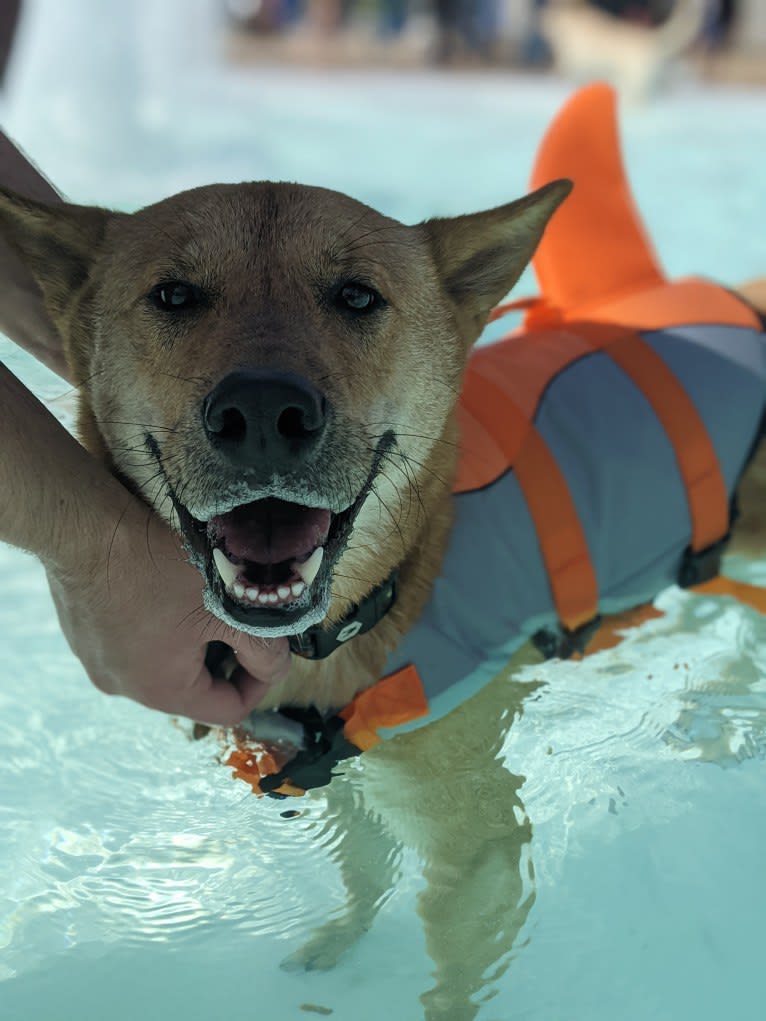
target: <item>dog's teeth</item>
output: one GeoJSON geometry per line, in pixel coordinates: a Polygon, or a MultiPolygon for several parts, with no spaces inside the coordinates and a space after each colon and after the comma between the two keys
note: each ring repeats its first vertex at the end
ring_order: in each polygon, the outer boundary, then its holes
{"type": "Polygon", "coordinates": [[[259,603],[264,605],[268,604],[269,600],[269,594],[264,592],[263,593],[259,593],[257,598],[259,603]]]}
{"type": "Polygon", "coordinates": [[[306,587],[305,582],[302,581],[298,582],[291,583],[290,590],[294,597],[298,597],[305,591],[306,587]]]}
{"type": "Polygon", "coordinates": [[[306,587],[310,587],[314,580],[320,568],[324,553],[324,547],[319,546],[304,563],[293,562],[292,568],[303,580],[306,587]]]}
{"type": "Polygon", "coordinates": [[[260,591],[258,587],[251,587],[246,589],[246,595],[249,600],[254,601],[258,599],[260,591]]]}
{"type": "Polygon", "coordinates": [[[279,599],[284,599],[288,598],[291,594],[291,589],[289,585],[285,585],[277,587],[277,595],[279,599]]]}
{"type": "Polygon", "coordinates": [[[213,560],[226,588],[230,588],[234,586],[239,573],[239,568],[230,562],[221,549],[215,548],[213,551],[213,560]]]}
{"type": "Polygon", "coordinates": [[[233,591],[236,597],[242,599],[245,595],[246,591],[246,587],[240,582],[236,582],[233,587],[233,591]]]}

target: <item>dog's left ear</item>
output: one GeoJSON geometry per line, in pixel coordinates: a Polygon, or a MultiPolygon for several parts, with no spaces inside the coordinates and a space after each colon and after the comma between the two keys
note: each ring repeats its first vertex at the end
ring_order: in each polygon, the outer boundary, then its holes
{"type": "Polygon", "coordinates": [[[488,211],[447,219],[432,219],[423,225],[428,235],[438,271],[446,291],[457,307],[458,315],[475,339],[484,327],[491,309],[508,293],[532,257],[549,219],[571,190],[573,182],[563,179],[555,181],[516,201],[488,211]]]}
{"type": "Polygon", "coordinates": [[[72,205],[65,203],[49,205],[30,200],[8,190],[0,189],[0,234],[17,253],[41,288],[48,311],[59,328],[87,282],[92,264],[101,245],[109,218],[118,215],[99,208],[72,205]]]}

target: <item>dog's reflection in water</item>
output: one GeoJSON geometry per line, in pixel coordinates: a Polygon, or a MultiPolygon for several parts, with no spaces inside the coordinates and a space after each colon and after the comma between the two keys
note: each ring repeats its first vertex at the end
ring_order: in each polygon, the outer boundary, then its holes
{"type": "Polygon", "coordinates": [[[360,770],[334,780],[322,793],[327,805],[320,837],[330,830],[335,834],[333,852],[348,896],[342,911],[315,932],[282,966],[291,969],[330,969],[373,926],[376,914],[396,886],[401,848],[414,849],[422,861],[424,887],[416,900],[429,954],[436,964],[435,982],[421,997],[427,1021],[473,1019],[510,961],[511,951],[535,900],[530,850],[532,828],[519,794],[524,778],[509,772],[500,756],[510,727],[537,686],[512,682],[513,673],[533,659],[524,649],[495,680],[447,716],[423,729],[397,736],[363,755],[360,770]]]}

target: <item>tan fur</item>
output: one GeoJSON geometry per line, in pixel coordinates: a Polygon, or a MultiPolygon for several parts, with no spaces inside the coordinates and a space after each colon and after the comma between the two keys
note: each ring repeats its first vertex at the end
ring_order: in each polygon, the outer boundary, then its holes
{"type": "MultiPolygon", "coordinates": [[[[379,677],[387,652],[409,628],[425,602],[443,554],[451,523],[450,492],[458,451],[454,408],[466,359],[491,307],[506,294],[529,259],[548,218],[569,189],[561,181],[516,204],[482,214],[405,227],[339,194],[318,189],[268,185],[219,186],[186,193],[130,216],[74,207],[48,209],[7,194],[0,198],[0,226],[40,281],[50,313],[64,336],[70,365],[81,391],[80,429],[85,444],[173,523],[163,484],[137,438],[149,426],[161,438],[175,485],[196,486],[202,501],[222,483],[199,428],[199,406],[209,388],[231,368],[257,364],[298,370],[328,391],[342,420],[338,456],[326,469],[342,486],[364,478],[371,445],[384,426],[398,429],[402,443],[378,494],[366,501],[333,583],[333,618],[400,565],[400,600],[379,626],[319,663],[296,660],[290,674],[266,704],[309,703],[337,709],[379,677]],[[372,280],[390,301],[385,317],[359,331],[329,310],[321,295],[334,279],[359,277],[372,280]],[[192,278],[216,296],[211,311],[172,330],[147,304],[146,295],[159,280],[192,278]]],[[[329,812],[344,816],[335,852],[348,890],[347,911],[315,934],[288,964],[329,968],[369,925],[392,882],[392,840],[416,849],[425,861],[427,885],[419,900],[429,950],[436,964],[437,987],[423,997],[426,1018],[470,1019],[477,1009],[471,1001],[496,963],[508,954],[532,903],[521,863],[531,833],[517,794],[522,779],[508,773],[497,754],[524,695],[512,683],[513,672],[538,656],[526,645],[497,679],[452,714],[422,730],[400,736],[365,754],[360,803],[352,785],[332,784],[328,794],[329,812]]],[[[766,455],[760,451],[742,484],[743,528],[749,550],[765,551],[760,509],[766,499],[766,455]]],[[[745,287],[747,299],[766,310],[766,280],[745,287]]]]}

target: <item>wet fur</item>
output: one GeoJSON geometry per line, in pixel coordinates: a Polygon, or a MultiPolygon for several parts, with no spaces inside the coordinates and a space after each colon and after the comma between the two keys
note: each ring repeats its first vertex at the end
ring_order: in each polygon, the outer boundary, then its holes
{"type": "MultiPolygon", "coordinates": [[[[508,291],[530,257],[547,220],[569,189],[561,182],[534,199],[484,214],[405,227],[335,192],[284,185],[219,186],[186,193],[130,216],[68,206],[48,209],[7,194],[0,201],[0,226],[39,280],[49,310],[64,337],[70,367],[81,393],[80,432],[85,445],[161,513],[173,520],[163,481],[140,441],[142,430],[153,429],[167,453],[167,470],[202,503],[232,481],[216,466],[197,433],[200,402],[213,383],[232,368],[257,362],[298,371],[330,392],[341,417],[334,452],[311,486],[352,484],[368,464],[370,445],[383,427],[398,430],[399,446],[358,522],[334,583],[331,615],[336,617],[399,564],[401,598],[389,618],[321,663],[297,661],[270,703],[304,702],[339,708],[379,676],[387,652],[417,617],[440,565],[451,522],[450,490],[458,453],[454,408],[467,356],[492,306],[508,291]],[[322,298],[331,281],[343,276],[370,278],[392,298],[388,320],[356,327],[332,314],[322,298]],[[185,278],[192,274],[217,298],[203,319],[171,327],[148,308],[144,297],[159,279],[185,278]]],[[[429,951],[436,964],[436,986],[422,998],[427,1019],[473,1019],[487,975],[509,952],[532,903],[520,865],[531,832],[517,796],[520,783],[497,758],[507,729],[522,707],[521,696],[508,681],[518,666],[538,659],[530,646],[521,649],[502,675],[444,720],[368,751],[357,780],[334,783],[326,794],[329,814],[344,818],[333,849],[349,893],[345,912],[315,933],[287,964],[304,968],[328,968],[370,925],[393,880],[396,842],[413,848],[424,858],[427,884],[418,901],[429,951]]],[[[765,553],[761,508],[766,501],[766,456],[759,450],[740,488],[742,514],[734,542],[738,550],[765,553]]],[[[766,311],[766,280],[742,288],[749,301],[766,311]]]]}

